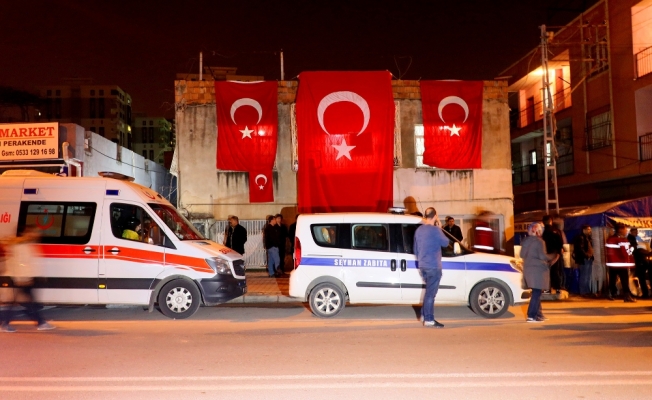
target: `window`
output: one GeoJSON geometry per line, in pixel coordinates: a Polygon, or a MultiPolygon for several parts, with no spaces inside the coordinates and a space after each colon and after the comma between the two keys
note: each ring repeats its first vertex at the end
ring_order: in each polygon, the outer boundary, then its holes
{"type": "Polygon", "coordinates": [[[154,150],[149,150],[149,158],[150,160],[154,160],[154,150]]]}
{"type": "Polygon", "coordinates": [[[104,90],[99,90],[99,96],[104,96],[104,90]]]}
{"type": "Polygon", "coordinates": [[[96,207],[96,203],[43,202],[22,202],[21,207],[18,228],[19,232],[23,232],[27,228],[35,228],[40,234],[42,243],[65,244],[85,244],[89,242],[91,236],[96,207]]]}
{"type": "Polygon", "coordinates": [[[103,98],[99,98],[98,101],[98,117],[101,118],[105,118],[105,99],[103,98]]]}
{"type": "Polygon", "coordinates": [[[95,90],[90,90],[90,96],[95,96],[95,90]]]}
{"type": "Polygon", "coordinates": [[[148,132],[149,134],[149,143],[154,143],[154,128],[152,127],[150,127],[148,132]]]}
{"type": "Polygon", "coordinates": [[[338,237],[337,233],[338,227],[335,223],[330,225],[312,225],[312,234],[315,241],[319,246],[330,247],[337,247],[337,241],[338,237]]]}
{"type": "Polygon", "coordinates": [[[105,128],[103,127],[99,127],[99,132],[100,136],[104,137],[105,135],[105,128]]]}
{"type": "Polygon", "coordinates": [[[536,150],[531,150],[529,154],[530,154],[529,161],[530,159],[530,165],[536,165],[537,163],[537,159],[536,150]]]}
{"type": "Polygon", "coordinates": [[[151,119],[149,122],[150,127],[151,126],[153,125],[153,121],[151,119]]]}
{"type": "Polygon", "coordinates": [[[89,114],[92,119],[96,118],[96,100],[95,98],[91,98],[90,100],[89,98],[89,114]]]}
{"type": "Polygon", "coordinates": [[[143,158],[147,159],[147,150],[143,150],[142,153],[143,158]]]}
{"type": "Polygon", "coordinates": [[[47,96],[52,96],[52,90],[47,90],[47,96]]]}
{"type": "Polygon", "coordinates": [[[60,119],[61,117],[61,113],[62,105],[61,98],[56,98],[55,101],[55,107],[54,114],[56,119],[60,119]]]}
{"type": "Polygon", "coordinates": [[[119,96],[119,92],[117,90],[113,89],[110,91],[111,95],[118,96],[119,96]]]}
{"type": "Polygon", "coordinates": [[[61,96],[61,90],[56,90],[55,93],[56,96],[61,96]]]}
{"type": "Polygon", "coordinates": [[[147,133],[147,129],[146,127],[142,127],[141,129],[142,141],[143,143],[147,143],[148,142],[147,133]]]}
{"type": "Polygon", "coordinates": [[[353,248],[362,249],[378,250],[387,251],[389,248],[388,231],[387,226],[380,224],[353,224],[352,226],[353,248]]]}
{"type": "Polygon", "coordinates": [[[148,123],[144,120],[142,122],[143,127],[144,126],[148,123]]]}
{"type": "Polygon", "coordinates": [[[417,224],[403,224],[401,227],[403,238],[403,253],[414,254],[413,245],[416,229],[421,225],[417,224]]]}
{"type": "Polygon", "coordinates": [[[423,163],[423,155],[425,151],[424,129],[423,125],[415,125],[414,132],[415,144],[416,168],[429,168],[431,167],[423,163]]]}
{"type": "Polygon", "coordinates": [[[202,240],[204,238],[190,222],[180,214],[178,212],[174,207],[168,205],[156,203],[149,203],[149,205],[157,215],[172,231],[180,240],[202,240]]]}
{"type": "Polygon", "coordinates": [[[169,247],[173,245],[167,240],[165,234],[154,220],[143,208],[134,205],[118,203],[114,203],[110,205],[111,224],[111,228],[115,237],[127,240],[136,241],[147,243],[152,245],[169,247]]]}
{"type": "Polygon", "coordinates": [[[611,145],[611,130],[610,111],[605,111],[601,110],[590,114],[587,117],[587,142],[585,150],[593,150],[609,146],[611,145]]]}

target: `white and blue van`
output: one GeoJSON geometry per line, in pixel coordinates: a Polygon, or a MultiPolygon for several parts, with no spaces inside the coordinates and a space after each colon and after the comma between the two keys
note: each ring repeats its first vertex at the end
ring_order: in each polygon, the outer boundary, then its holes
{"type": "MultiPolygon", "coordinates": [[[[337,315],[344,307],[347,301],[352,304],[366,303],[385,304],[421,304],[425,289],[413,250],[414,233],[423,220],[418,216],[375,213],[333,213],[329,214],[301,214],[297,222],[294,259],[295,266],[290,278],[290,296],[309,302],[312,312],[319,317],[331,317],[337,315]]],[[[511,305],[527,302],[530,296],[523,279],[521,266],[517,260],[506,256],[473,252],[450,236],[450,245],[442,250],[443,274],[436,300],[437,304],[469,305],[475,313],[487,318],[501,317],[511,305]]]]}

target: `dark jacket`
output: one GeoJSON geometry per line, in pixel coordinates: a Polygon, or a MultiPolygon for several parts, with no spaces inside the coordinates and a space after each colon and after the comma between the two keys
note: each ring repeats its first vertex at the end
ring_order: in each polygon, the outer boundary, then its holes
{"type": "Polygon", "coordinates": [[[550,261],[554,258],[554,254],[547,254],[545,243],[540,237],[534,236],[528,236],[523,240],[520,255],[523,260],[523,273],[526,283],[529,288],[547,290],[550,286],[550,261]]]}
{"type": "Polygon", "coordinates": [[[562,236],[560,231],[552,226],[547,225],[544,227],[544,231],[541,237],[545,243],[548,254],[561,254],[563,246],[563,241],[562,236]]]}
{"type": "Polygon", "coordinates": [[[238,224],[234,227],[228,226],[226,230],[226,236],[225,245],[235,251],[241,254],[245,254],[245,248],[244,246],[247,241],[247,233],[246,229],[242,226],[238,224]]]}
{"type": "Polygon", "coordinates": [[[279,248],[279,237],[277,227],[270,224],[267,224],[264,228],[263,232],[264,240],[264,245],[265,249],[269,249],[273,247],[279,248]]]}
{"type": "Polygon", "coordinates": [[[274,226],[277,230],[279,243],[279,251],[283,254],[286,246],[286,240],[288,236],[288,230],[286,226],[282,224],[278,224],[274,226]]]}
{"type": "Polygon", "coordinates": [[[463,237],[460,226],[454,225],[450,228],[447,224],[443,229],[450,234],[459,241],[461,242],[463,239],[463,237]]]}
{"type": "Polygon", "coordinates": [[[592,240],[590,236],[588,237],[582,233],[574,239],[573,246],[574,246],[573,253],[573,257],[576,263],[582,265],[588,259],[593,259],[593,251],[592,240]]]}

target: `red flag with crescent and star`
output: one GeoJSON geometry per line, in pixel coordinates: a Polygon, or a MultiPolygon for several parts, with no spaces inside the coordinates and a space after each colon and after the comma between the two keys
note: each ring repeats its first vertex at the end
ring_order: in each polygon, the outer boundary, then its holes
{"type": "Polygon", "coordinates": [[[386,212],[393,204],[393,185],[394,105],[390,73],[386,71],[373,72],[302,72],[299,77],[300,82],[297,96],[296,109],[298,152],[298,208],[300,213],[319,212],[342,212],[367,211],[386,212]]]}
{"type": "Polygon", "coordinates": [[[272,81],[268,82],[249,82],[215,81],[215,93],[217,113],[217,168],[222,170],[241,171],[249,171],[250,203],[274,202],[272,171],[276,157],[277,145],[278,116],[277,101],[277,83],[272,81]]]}
{"type": "Polygon", "coordinates": [[[421,91],[425,149],[422,162],[433,167],[445,169],[476,169],[481,168],[482,145],[482,117],[483,81],[420,81],[421,91]]]}

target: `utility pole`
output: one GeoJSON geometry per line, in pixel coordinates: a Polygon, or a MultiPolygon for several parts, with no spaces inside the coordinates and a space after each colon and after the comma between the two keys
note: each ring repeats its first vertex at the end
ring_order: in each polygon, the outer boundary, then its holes
{"type": "Polygon", "coordinates": [[[281,48],[280,55],[280,65],[281,81],[284,81],[284,62],[283,51],[281,48]]]}
{"type": "Polygon", "coordinates": [[[544,159],[545,203],[546,214],[549,214],[550,205],[554,203],[557,214],[559,213],[559,204],[556,163],[558,155],[555,143],[556,122],[554,114],[554,105],[551,93],[548,66],[548,43],[554,33],[546,31],[546,25],[541,25],[541,57],[542,79],[542,97],[543,125],[544,143],[543,152],[545,155],[544,159]],[[548,182],[551,181],[553,186],[551,189],[548,182]]]}

